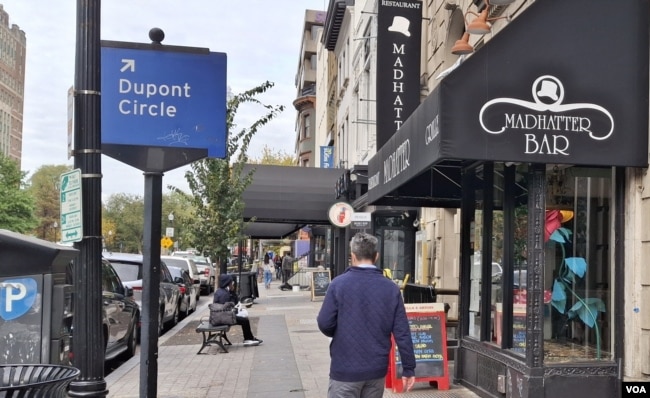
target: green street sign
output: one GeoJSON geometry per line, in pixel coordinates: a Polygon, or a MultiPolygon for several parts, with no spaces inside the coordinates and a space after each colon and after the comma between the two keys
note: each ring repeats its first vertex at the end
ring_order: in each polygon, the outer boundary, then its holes
{"type": "Polygon", "coordinates": [[[60,209],[61,241],[65,243],[81,241],[83,236],[82,213],[81,169],[75,169],[73,171],[61,174],[60,181],[60,209]]]}

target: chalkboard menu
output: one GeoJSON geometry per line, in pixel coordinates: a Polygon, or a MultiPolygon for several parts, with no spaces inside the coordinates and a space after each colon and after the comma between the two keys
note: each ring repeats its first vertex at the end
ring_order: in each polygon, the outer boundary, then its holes
{"type": "Polygon", "coordinates": [[[312,300],[317,297],[324,297],[331,281],[330,276],[330,270],[325,270],[323,271],[316,271],[312,272],[312,284],[311,282],[312,290],[312,300]]]}
{"type": "Polygon", "coordinates": [[[521,354],[525,354],[526,344],[526,313],[513,313],[513,344],[512,349],[513,351],[521,354]]]}
{"type": "MultiPolygon", "coordinates": [[[[434,313],[435,314],[415,313],[407,313],[411,332],[416,362],[415,377],[420,378],[444,377],[447,373],[446,368],[447,364],[446,357],[447,353],[444,314],[434,313]]],[[[402,378],[402,366],[398,348],[395,347],[396,378],[402,378]]]]}

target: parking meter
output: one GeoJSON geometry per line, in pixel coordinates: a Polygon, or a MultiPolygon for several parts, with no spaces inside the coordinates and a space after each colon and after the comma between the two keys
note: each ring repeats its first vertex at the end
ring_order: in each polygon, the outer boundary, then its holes
{"type": "Polygon", "coordinates": [[[72,300],[73,286],[66,283],[66,270],[72,260],[78,256],[78,250],[46,241],[5,230],[0,230],[0,348],[0,364],[33,364],[44,363],[70,365],[70,344],[73,312],[72,300]]]}

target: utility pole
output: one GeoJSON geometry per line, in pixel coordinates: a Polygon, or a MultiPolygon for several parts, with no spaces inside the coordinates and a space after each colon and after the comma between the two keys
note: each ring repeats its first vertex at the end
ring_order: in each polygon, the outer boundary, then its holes
{"type": "Polygon", "coordinates": [[[74,364],[80,371],[80,376],[70,384],[69,397],[105,397],[108,392],[104,378],[104,347],[101,316],[102,309],[101,260],[102,243],[101,224],[101,139],[100,122],[101,100],[101,58],[100,36],[101,0],[77,0],[77,20],[74,89],[74,165],[81,170],[82,192],[83,236],[81,241],[75,244],[75,248],[79,249],[80,255],[74,266],[74,313],[73,322],[74,332],[72,350],[74,354],[74,364]]]}

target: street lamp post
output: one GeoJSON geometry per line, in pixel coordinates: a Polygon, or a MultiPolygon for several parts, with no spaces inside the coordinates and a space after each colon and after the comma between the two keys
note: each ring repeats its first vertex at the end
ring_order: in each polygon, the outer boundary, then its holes
{"type": "Polygon", "coordinates": [[[73,245],[79,250],[78,261],[75,261],[73,276],[75,291],[73,298],[74,315],[73,319],[74,337],[72,344],[74,354],[73,365],[80,370],[80,375],[70,383],[68,393],[69,397],[105,397],[108,393],[107,384],[104,378],[105,366],[104,362],[105,346],[102,334],[102,288],[101,263],[102,259],[101,222],[101,200],[102,156],[100,122],[101,103],[100,96],[101,90],[100,1],[89,1],[77,0],[77,10],[74,89],[74,166],[81,171],[81,181],[83,225],[81,240],[73,245]]]}
{"type": "Polygon", "coordinates": [[[110,252],[111,250],[112,242],[112,238],[113,232],[114,231],[110,230],[108,232],[108,240],[106,243],[106,250],[110,252]]]}
{"type": "MultiPolygon", "coordinates": [[[[168,216],[168,221],[169,219],[170,226],[167,230],[166,236],[167,236],[170,238],[174,238],[174,215],[172,210],[168,216]]],[[[169,251],[172,248],[168,248],[169,251]]]]}
{"type": "Polygon", "coordinates": [[[53,233],[54,237],[53,238],[53,242],[57,242],[57,232],[58,224],[55,220],[52,225],[53,233]]]}

